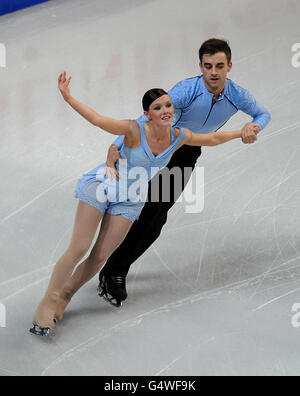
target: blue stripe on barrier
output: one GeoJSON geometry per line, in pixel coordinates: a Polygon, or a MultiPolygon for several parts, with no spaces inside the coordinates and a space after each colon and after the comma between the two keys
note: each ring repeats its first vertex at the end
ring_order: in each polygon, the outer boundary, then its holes
{"type": "Polygon", "coordinates": [[[1,0],[0,5],[0,15],[16,11],[20,9],[26,8],[32,6],[45,2],[50,0],[1,0]]]}

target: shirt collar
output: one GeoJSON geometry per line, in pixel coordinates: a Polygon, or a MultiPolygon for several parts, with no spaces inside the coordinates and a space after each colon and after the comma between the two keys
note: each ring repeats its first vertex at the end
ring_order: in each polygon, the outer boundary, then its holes
{"type": "MultiPolygon", "coordinates": [[[[225,86],[223,90],[220,94],[218,100],[218,101],[223,99],[227,92],[228,90],[229,80],[227,77],[226,81],[225,86]]],[[[203,92],[207,93],[207,94],[211,95],[212,98],[214,94],[210,92],[209,92],[204,83],[203,76],[202,74],[201,76],[202,82],[202,86],[203,92]]]]}

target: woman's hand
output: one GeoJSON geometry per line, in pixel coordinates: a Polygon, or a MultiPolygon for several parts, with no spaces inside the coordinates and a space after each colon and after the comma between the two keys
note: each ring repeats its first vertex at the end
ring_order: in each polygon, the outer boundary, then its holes
{"type": "Polygon", "coordinates": [[[111,145],[108,152],[105,169],[104,170],[104,176],[108,174],[109,179],[112,180],[114,179],[119,180],[119,174],[115,166],[116,162],[119,161],[122,165],[122,159],[120,155],[120,153],[117,146],[113,145],[111,145]]]}
{"type": "Polygon", "coordinates": [[[58,87],[65,101],[69,101],[67,100],[70,99],[71,96],[69,86],[71,79],[71,75],[67,80],[66,73],[66,72],[59,74],[58,83],[58,87]]]}

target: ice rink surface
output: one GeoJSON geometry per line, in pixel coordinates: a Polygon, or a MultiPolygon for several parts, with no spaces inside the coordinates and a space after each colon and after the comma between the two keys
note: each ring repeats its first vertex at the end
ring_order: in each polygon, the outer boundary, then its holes
{"type": "MultiPolygon", "coordinates": [[[[300,298],[300,120],[299,102],[300,69],[292,65],[292,45],[299,42],[300,4],[298,0],[217,0],[213,2],[194,0],[55,0],[16,13],[0,17],[0,41],[6,47],[6,67],[0,67],[1,88],[0,93],[0,170],[1,184],[0,229],[1,266],[0,279],[1,324],[0,333],[0,375],[102,375],[300,375],[300,328],[295,315],[300,298]],[[156,86],[168,89],[180,80],[200,74],[198,63],[198,48],[203,41],[213,36],[229,39],[233,53],[233,68],[228,77],[249,90],[271,113],[272,121],[261,133],[255,145],[245,145],[239,140],[217,147],[204,148],[197,165],[205,170],[205,207],[201,213],[187,214],[183,203],[176,203],[158,241],[133,265],[128,278],[128,298],[120,310],[112,307],[97,296],[97,277],[89,282],[74,298],[62,322],[55,328],[55,336],[48,339],[34,337],[28,333],[34,311],[45,290],[53,266],[68,245],[77,202],[73,197],[76,181],[84,172],[105,161],[107,150],[114,137],[90,125],[63,103],[57,88],[57,76],[63,70],[72,74],[72,95],[102,113],[117,118],[137,118],[141,113],[141,98],[145,91],[156,86]]],[[[226,125],[225,130],[240,129],[250,118],[239,112],[226,125]]]]}

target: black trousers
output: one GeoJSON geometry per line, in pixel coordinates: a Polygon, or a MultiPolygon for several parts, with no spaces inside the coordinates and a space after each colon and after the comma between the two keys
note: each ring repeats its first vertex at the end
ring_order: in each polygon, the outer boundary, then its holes
{"type": "Polygon", "coordinates": [[[167,215],[168,211],[175,203],[181,194],[190,178],[198,158],[201,154],[201,147],[187,146],[181,146],[173,155],[167,167],[170,171],[176,167],[180,168],[182,176],[182,181],[181,186],[175,188],[172,178],[168,186],[170,189],[170,198],[168,202],[164,202],[162,191],[163,189],[161,171],[149,182],[148,200],[145,205],[138,220],[134,222],[124,241],[110,257],[101,272],[101,274],[116,276],[126,276],[130,268],[131,264],[135,262],[153,243],[159,236],[163,227],[167,220],[167,215]],[[158,178],[160,183],[160,192],[159,200],[155,199],[156,202],[151,202],[151,193],[154,188],[157,189],[158,178]]]}

